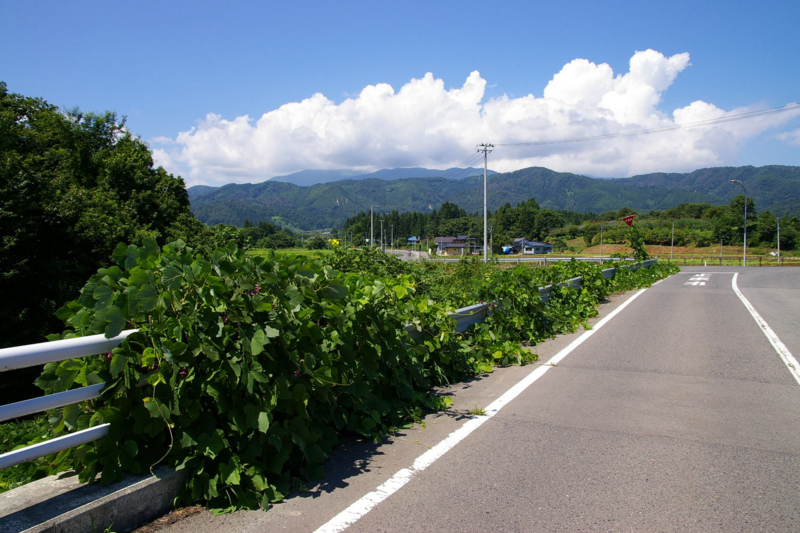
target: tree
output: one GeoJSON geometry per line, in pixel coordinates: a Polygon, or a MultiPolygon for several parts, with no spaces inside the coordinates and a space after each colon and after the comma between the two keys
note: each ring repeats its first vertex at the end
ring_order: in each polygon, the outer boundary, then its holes
{"type": "Polygon", "coordinates": [[[755,234],[757,237],[757,242],[766,247],[775,247],[777,243],[777,219],[767,210],[760,214],[757,219],[757,224],[755,234]]]}
{"type": "Polygon", "coordinates": [[[305,245],[306,249],[315,250],[325,249],[327,245],[325,239],[318,235],[316,235],[307,241],[305,245]]]}
{"type": "Polygon", "coordinates": [[[295,247],[297,243],[296,239],[284,230],[275,233],[258,241],[257,247],[261,248],[280,249],[295,247]]]}
{"type": "Polygon", "coordinates": [[[600,232],[599,227],[595,224],[588,224],[588,223],[583,226],[583,235],[585,242],[587,246],[591,246],[594,238],[600,232]]]}
{"type": "Polygon", "coordinates": [[[161,167],[154,168],[151,154],[146,144],[126,130],[124,121],[111,112],[101,114],[83,113],[76,109],[64,112],[42,100],[8,92],[6,84],[0,82],[0,281],[0,346],[10,346],[44,341],[44,335],[61,330],[61,323],[52,315],[64,302],[74,299],[85,282],[99,267],[108,264],[112,252],[119,242],[135,244],[149,236],[164,240],[174,221],[193,221],[183,180],[170,175],[161,167]]]}

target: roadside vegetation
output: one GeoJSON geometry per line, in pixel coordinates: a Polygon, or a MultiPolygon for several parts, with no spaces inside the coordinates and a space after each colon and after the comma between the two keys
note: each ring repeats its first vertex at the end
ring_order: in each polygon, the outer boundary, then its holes
{"type": "MultiPolygon", "coordinates": [[[[596,314],[595,306],[610,293],[648,285],[674,271],[666,265],[621,272],[613,281],[602,278],[600,266],[572,261],[547,268],[507,267],[468,260],[456,264],[404,263],[375,249],[350,250],[338,247],[315,258],[284,254],[252,255],[237,247],[192,249],[180,240],[161,248],[148,238],[141,246],[119,245],[113,254],[116,265],[100,269],[85,286],[80,297],[57,312],[68,328],[57,338],[103,333],[110,337],[129,327],[141,330],[109,354],[48,364],[37,382],[48,394],[100,382],[108,383],[100,399],[48,412],[46,434],[55,436],[110,421],[109,438],[66,451],[2,476],[2,486],[10,487],[28,477],[74,468],[82,480],[115,481],[125,472],[144,473],[159,463],[191,471],[181,499],[186,502],[203,502],[219,512],[267,506],[289,492],[298,481],[323,477],[323,463],[344,434],[376,440],[422,417],[425,411],[447,408],[447,399],[431,394],[433,387],[491,371],[494,366],[534,362],[536,355],[523,347],[572,329],[596,314]],[[456,333],[447,312],[479,301],[492,302],[493,315],[464,333],[456,333]],[[554,287],[551,298],[542,303],[537,288],[582,275],[583,290],[554,287]],[[417,333],[413,337],[404,329],[408,323],[417,333]]],[[[41,420],[32,423],[38,440],[42,429],[41,420]]]]}

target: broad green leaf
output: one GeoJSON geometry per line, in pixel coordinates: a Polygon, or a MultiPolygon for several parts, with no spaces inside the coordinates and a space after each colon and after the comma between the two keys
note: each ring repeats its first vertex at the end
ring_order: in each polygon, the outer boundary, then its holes
{"type": "Polygon", "coordinates": [[[262,433],[267,433],[269,429],[270,423],[270,414],[266,412],[261,412],[258,416],[258,430],[262,433]]]}
{"type": "Polygon", "coordinates": [[[113,355],[110,366],[110,371],[113,378],[117,378],[119,374],[123,372],[127,366],[127,358],[123,355],[122,351],[117,351],[113,355]]]}
{"type": "Polygon", "coordinates": [[[328,295],[331,300],[336,301],[341,299],[347,296],[349,291],[346,286],[342,283],[336,280],[332,280],[326,289],[328,295]]]}
{"type": "Polygon", "coordinates": [[[106,338],[112,338],[118,336],[125,326],[125,320],[122,311],[115,306],[111,306],[106,310],[105,319],[109,322],[104,332],[106,338]]]}
{"type": "Polygon", "coordinates": [[[119,243],[112,254],[112,258],[117,264],[122,265],[126,257],[128,247],[123,243],[119,243]]]}
{"type": "Polygon", "coordinates": [[[102,285],[95,288],[93,293],[93,297],[96,301],[94,308],[97,311],[101,311],[106,309],[110,303],[113,297],[113,293],[112,289],[106,286],[102,286],[102,285]]]}
{"type": "Polygon", "coordinates": [[[122,447],[123,452],[127,455],[131,457],[135,457],[138,452],[138,447],[137,443],[133,440],[127,440],[122,447]]]}
{"type": "Polygon", "coordinates": [[[272,338],[278,337],[280,335],[280,331],[268,325],[266,325],[264,329],[265,332],[267,337],[272,338]]]}
{"type": "Polygon", "coordinates": [[[164,269],[162,276],[162,282],[168,289],[172,290],[176,290],[180,288],[182,283],[183,277],[183,273],[180,269],[173,266],[169,266],[164,269]]]}
{"type": "Polygon", "coordinates": [[[152,311],[156,307],[158,298],[155,289],[149,284],[144,284],[139,290],[136,296],[136,298],[142,302],[142,307],[144,311],[152,311]]]}
{"type": "Polygon", "coordinates": [[[408,291],[405,286],[401,285],[394,285],[392,288],[398,299],[402,299],[406,297],[408,295],[408,291]]]}
{"type": "Polygon", "coordinates": [[[289,285],[285,290],[285,294],[289,297],[292,310],[293,312],[299,311],[300,307],[304,300],[303,294],[299,291],[297,287],[293,285],[289,285]]]}
{"type": "Polygon", "coordinates": [[[264,331],[259,328],[254,334],[250,344],[251,352],[253,356],[258,355],[263,352],[264,345],[269,343],[269,342],[264,331]]]}

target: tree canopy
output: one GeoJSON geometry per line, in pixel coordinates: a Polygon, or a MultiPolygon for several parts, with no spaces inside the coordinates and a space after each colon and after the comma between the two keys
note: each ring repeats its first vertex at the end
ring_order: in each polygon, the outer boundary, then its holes
{"type": "Polygon", "coordinates": [[[118,243],[141,243],[146,236],[164,241],[174,221],[181,220],[190,227],[196,221],[189,211],[189,202],[183,180],[154,165],[149,147],[125,128],[125,121],[112,112],[84,113],[77,109],[61,110],[43,100],[9,92],[5,83],[0,82],[0,262],[0,347],[44,341],[44,335],[62,329],[53,314],[64,302],[75,298],[88,277],[99,267],[108,263],[112,252],[118,243]]]}

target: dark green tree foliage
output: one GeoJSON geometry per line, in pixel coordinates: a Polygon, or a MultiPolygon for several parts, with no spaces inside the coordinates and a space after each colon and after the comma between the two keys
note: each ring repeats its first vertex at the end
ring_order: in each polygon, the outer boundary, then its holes
{"type": "Polygon", "coordinates": [[[243,230],[249,245],[255,245],[260,240],[274,234],[279,230],[274,225],[263,221],[259,221],[258,225],[254,225],[248,221],[246,221],[243,230]]]}
{"type": "Polygon", "coordinates": [[[307,249],[314,250],[321,250],[326,248],[327,244],[326,240],[325,240],[321,236],[317,235],[306,241],[305,246],[307,249]]]}
{"type": "Polygon", "coordinates": [[[6,85],[0,81],[0,280],[0,347],[44,341],[44,335],[59,328],[53,313],[63,302],[75,298],[85,279],[101,265],[107,263],[116,244],[121,241],[135,243],[146,237],[163,237],[175,219],[193,220],[183,180],[169,175],[162,167],[154,168],[151,154],[145,143],[131,135],[113,112],[99,115],[74,110],[64,112],[42,100],[8,92],[6,85]]]}
{"type": "Polygon", "coordinates": [[[290,232],[286,230],[281,230],[265,237],[257,241],[256,247],[260,248],[275,249],[282,249],[295,247],[299,245],[299,240],[290,232]]]}
{"type": "MultiPolygon", "coordinates": [[[[714,228],[712,236],[713,242],[721,242],[738,245],[743,244],[744,238],[744,195],[738,195],[732,199],[728,207],[722,210],[722,212],[714,221],[714,228]]],[[[757,220],[757,214],[753,198],[747,197],[747,210],[748,234],[751,241],[754,234],[753,222],[757,220]]]]}
{"type": "MultiPolygon", "coordinates": [[[[478,245],[483,244],[483,213],[468,214],[453,203],[445,202],[439,210],[434,209],[429,213],[409,212],[375,213],[375,235],[378,240],[380,222],[383,218],[388,242],[390,238],[390,228],[393,228],[396,246],[404,246],[407,238],[413,236],[432,239],[438,236],[449,236],[466,235],[478,238],[478,245]]],[[[515,238],[522,238],[545,241],[553,230],[564,225],[567,220],[582,222],[595,216],[540,208],[536,199],[530,198],[513,207],[508,203],[502,206],[495,212],[489,214],[489,225],[492,229],[492,239],[495,251],[499,251],[501,246],[509,243],[515,238]]],[[[370,217],[367,211],[345,221],[342,233],[348,236],[348,242],[358,245],[365,243],[370,229],[370,217]]]]}

